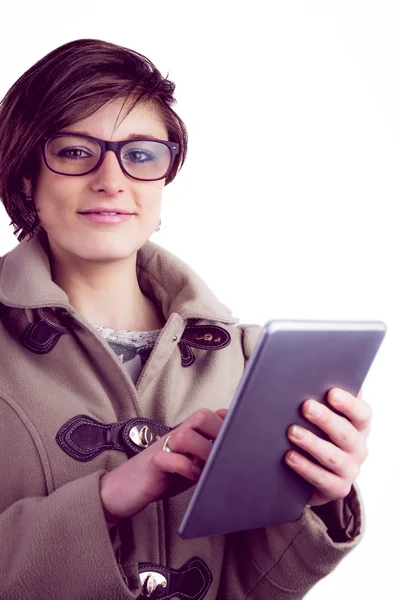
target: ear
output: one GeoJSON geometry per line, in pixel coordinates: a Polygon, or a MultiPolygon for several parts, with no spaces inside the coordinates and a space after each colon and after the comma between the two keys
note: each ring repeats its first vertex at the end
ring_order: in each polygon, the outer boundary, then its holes
{"type": "Polygon", "coordinates": [[[32,184],[31,179],[27,177],[23,177],[23,182],[27,196],[31,197],[32,195],[32,184]]]}

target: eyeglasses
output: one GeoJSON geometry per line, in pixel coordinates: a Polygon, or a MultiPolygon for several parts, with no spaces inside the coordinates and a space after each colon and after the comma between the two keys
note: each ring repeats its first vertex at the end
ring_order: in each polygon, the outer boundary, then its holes
{"type": "Polygon", "coordinates": [[[52,171],[59,174],[70,176],[79,176],[87,174],[95,170],[102,161],[106,151],[114,151],[123,172],[132,178],[145,181],[155,181],[167,177],[179,152],[179,144],[175,142],[149,139],[145,137],[116,142],[107,141],[82,134],[71,132],[66,133],[57,133],[43,138],[40,143],[46,166],[52,171]]]}

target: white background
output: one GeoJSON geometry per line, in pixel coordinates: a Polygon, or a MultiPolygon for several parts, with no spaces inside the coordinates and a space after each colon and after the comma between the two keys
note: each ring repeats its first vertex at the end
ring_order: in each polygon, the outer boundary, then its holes
{"type": "MultiPolygon", "coordinates": [[[[364,0],[245,2],[131,2],[85,2],[9,4],[2,8],[0,97],[35,62],[60,44],[83,37],[99,38],[130,47],[148,56],[160,71],[176,83],[176,110],[189,128],[189,151],[187,161],[173,183],[165,188],[162,229],[151,239],[171,250],[192,266],[241,321],[262,324],[271,318],[381,319],[388,325],[387,337],[364,385],[364,398],[373,406],[374,418],[369,444],[370,453],[358,480],[367,509],[367,531],[361,544],[326,578],[306,596],[310,599],[397,597],[399,516],[398,482],[399,470],[398,444],[400,411],[397,378],[400,332],[398,271],[400,171],[400,10],[398,2],[364,0]]],[[[0,205],[0,256],[18,244],[4,209],[0,205]]]]}

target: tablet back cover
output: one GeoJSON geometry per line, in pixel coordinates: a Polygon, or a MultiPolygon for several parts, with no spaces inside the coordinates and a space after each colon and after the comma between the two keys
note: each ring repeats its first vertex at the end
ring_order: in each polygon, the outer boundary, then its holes
{"type": "Polygon", "coordinates": [[[292,423],[297,423],[326,438],[325,434],[302,416],[300,411],[302,403],[310,397],[325,403],[327,392],[334,387],[340,387],[355,395],[359,392],[385,334],[384,323],[356,323],[284,321],[275,321],[266,324],[246,368],[227,416],[189,504],[179,530],[180,537],[189,538],[222,534],[293,521],[300,517],[312,493],[312,486],[285,464],[284,456],[294,445],[287,439],[287,429],[292,423]]]}

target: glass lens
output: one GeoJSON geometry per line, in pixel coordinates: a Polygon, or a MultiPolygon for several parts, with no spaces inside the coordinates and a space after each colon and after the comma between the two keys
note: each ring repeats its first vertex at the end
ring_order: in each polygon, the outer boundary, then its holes
{"type": "MultiPolygon", "coordinates": [[[[84,137],[73,135],[64,135],[51,138],[48,142],[46,148],[46,156],[49,166],[54,170],[60,173],[74,175],[81,175],[88,172],[95,167],[101,154],[101,149],[99,144],[93,140],[84,137]]],[[[164,144],[154,141],[132,141],[124,145],[121,150],[121,159],[124,167],[129,174],[140,179],[156,179],[162,177],[166,172],[170,164],[171,156],[170,149],[164,144]]]]}
{"type": "Polygon", "coordinates": [[[168,146],[158,142],[150,141],[132,141],[125,145],[121,151],[121,157],[124,167],[130,175],[143,179],[155,179],[163,176],[169,167],[171,156],[168,146]]]}
{"type": "Polygon", "coordinates": [[[101,149],[98,143],[87,138],[71,135],[65,135],[52,138],[48,141],[46,148],[46,156],[49,166],[54,170],[60,173],[73,175],[86,173],[92,169],[98,161],[101,154],[101,149]]]}

